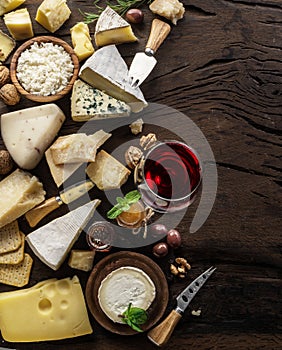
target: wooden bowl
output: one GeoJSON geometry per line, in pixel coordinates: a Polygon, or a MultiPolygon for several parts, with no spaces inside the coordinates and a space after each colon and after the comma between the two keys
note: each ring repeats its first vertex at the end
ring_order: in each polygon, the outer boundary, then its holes
{"type": "Polygon", "coordinates": [[[143,331],[147,331],[157,323],[163,315],[167,307],[169,296],[168,285],[164,274],[160,267],[152,260],[145,255],[133,252],[125,251],[116,253],[111,254],[102,259],[93,269],[87,282],[86,289],[86,300],[90,311],[98,323],[111,332],[122,335],[134,335],[138,333],[125,324],[116,323],[107,317],[100,307],[98,297],[98,291],[102,281],[109,273],[121,267],[128,266],[135,267],[141,269],[150,277],[154,284],[156,289],[156,297],[147,311],[148,315],[148,321],[141,327],[143,331]]]}
{"type": "Polygon", "coordinates": [[[16,51],[12,57],[11,62],[10,69],[10,73],[12,82],[16,87],[20,94],[30,100],[42,103],[47,103],[55,101],[62,98],[64,96],[71,90],[74,83],[77,78],[79,69],[79,62],[78,58],[69,44],[62,40],[58,38],[51,36],[39,36],[31,39],[22,44],[16,51]],[[31,93],[25,90],[17,78],[16,71],[18,59],[23,52],[36,42],[39,43],[45,43],[50,42],[62,46],[65,50],[70,56],[72,60],[74,67],[73,76],[65,87],[59,92],[53,95],[44,96],[31,93]]]}

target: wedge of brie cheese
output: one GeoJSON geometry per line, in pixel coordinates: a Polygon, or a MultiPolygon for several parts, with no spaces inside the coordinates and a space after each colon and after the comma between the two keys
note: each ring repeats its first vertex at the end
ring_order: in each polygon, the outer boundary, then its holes
{"type": "Polygon", "coordinates": [[[82,230],[87,224],[94,213],[96,207],[100,204],[100,200],[97,199],[90,202],[52,221],[27,235],[26,239],[30,247],[37,256],[47,265],[54,270],[57,270],[61,265],[74,244],[78,238],[82,230]]]}
{"type": "Polygon", "coordinates": [[[101,14],[96,24],[95,31],[95,41],[97,46],[101,47],[107,45],[114,44],[118,44],[130,42],[134,42],[138,40],[134,34],[132,30],[131,25],[126,21],[115,11],[111,7],[107,6],[105,10],[101,14]]]}
{"type": "Polygon", "coordinates": [[[132,112],[138,112],[148,105],[147,103],[140,89],[141,88],[133,88],[129,82],[127,63],[124,61],[115,45],[108,45],[97,50],[84,64],[81,68],[79,74],[80,78],[93,87],[98,89],[117,99],[126,102],[131,108],[132,112]]]}
{"type": "Polygon", "coordinates": [[[145,310],[149,308],[156,296],[156,289],[154,284],[150,277],[145,272],[138,268],[129,266],[124,266],[113,271],[102,281],[98,291],[98,296],[99,304],[104,313],[114,322],[119,323],[123,323],[120,316],[127,309],[129,304],[132,303],[132,306],[141,308],[145,310]]]}

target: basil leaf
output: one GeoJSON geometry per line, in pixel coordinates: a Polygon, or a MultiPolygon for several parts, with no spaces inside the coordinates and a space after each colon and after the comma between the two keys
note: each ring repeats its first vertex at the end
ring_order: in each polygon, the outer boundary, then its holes
{"type": "Polygon", "coordinates": [[[112,219],[116,218],[119,215],[124,211],[126,211],[130,209],[130,205],[138,201],[141,197],[140,193],[136,190],[129,192],[125,195],[125,197],[124,198],[120,197],[117,197],[116,200],[118,203],[111,209],[107,212],[107,218],[112,219]]]}
{"type": "Polygon", "coordinates": [[[144,331],[135,324],[133,323],[132,322],[131,327],[132,329],[139,332],[143,332],[144,331]]]}
{"type": "Polygon", "coordinates": [[[126,200],[132,204],[133,203],[138,201],[141,197],[140,192],[139,194],[138,190],[134,190],[129,192],[125,195],[126,200]]]}

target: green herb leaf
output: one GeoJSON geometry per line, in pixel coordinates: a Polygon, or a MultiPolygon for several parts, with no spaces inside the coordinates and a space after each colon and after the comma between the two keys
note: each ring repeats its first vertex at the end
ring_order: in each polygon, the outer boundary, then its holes
{"type": "Polygon", "coordinates": [[[148,317],[146,312],[144,309],[136,307],[132,307],[132,306],[131,302],[128,307],[124,312],[122,315],[122,321],[128,325],[134,330],[139,332],[143,332],[143,330],[138,326],[144,324],[147,320],[148,317]]]}
{"type": "Polygon", "coordinates": [[[127,193],[124,198],[120,197],[118,197],[116,198],[117,204],[111,209],[107,212],[107,218],[112,219],[116,218],[119,215],[124,211],[129,210],[130,206],[131,205],[139,200],[141,197],[140,193],[136,190],[134,190],[132,191],[127,193]]]}

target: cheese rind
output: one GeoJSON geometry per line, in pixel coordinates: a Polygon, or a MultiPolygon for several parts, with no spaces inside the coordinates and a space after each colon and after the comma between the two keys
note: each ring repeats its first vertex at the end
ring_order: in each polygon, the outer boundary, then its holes
{"type": "Polygon", "coordinates": [[[147,103],[140,89],[141,88],[134,88],[129,84],[128,69],[126,63],[121,56],[115,45],[108,45],[97,50],[84,64],[81,68],[79,74],[80,78],[93,87],[98,89],[119,100],[123,101],[128,104],[133,112],[138,112],[148,105],[147,103]]]}
{"type": "Polygon", "coordinates": [[[155,286],[152,280],[145,272],[138,268],[129,266],[124,266],[113,271],[102,281],[98,291],[98,298],[99,304],[104,313],[114,322],[119,323],[123,323],[120,316],[128,307],[131,302],[132,306],[141,308],[147,310],[150,306],[155,298],[156,292],[155,286]]]}
{"type": "Polygon", "coordinates": [[[0,294],[0,327],[3,338],[7,341],[12,342],[32,342],[65,339],[93,333],[88,316],[82,289],[78,277],[75,275],[72,279],[66,278],[59,280],[49,280],[41,282],[30,288],[23,289],[19,291],[13,291],[0,294]]]}
{"type": "Polygon", "coordinates": [[[92,216],[96,208],[100,204],[100,200],[94,200],[54,220],[32,232],[25,237],[30,247],[37,256],[48,266],[54,270],[57,270],[61,265],[74,244],[78,238],[83,228],[85,227],[92,216]]]}
{"type": "Polygon", "coordinates": [[[12,37],[16,40],[23,40],[28,39],[34,36],[31,19],[28,11],[25,7],[25,9],[20,9],[13,12],[7,13],[9,14],[4,15],[4,21],[12,37]]]}
{"type": "Polygon", "coordinates": [[[0,16],[2,16],[4,14],[13,10],[25,2],[25,0],[1,0],[0,5],[0,16]]]}
{"type": "Polygon", "coordinates": [[[80,61],[84,60],[90,56],[94,53],[94,48],[92,44],[88,26],[87,24],[82,22],[79,22],[70,29],[73,48],[75,53],[80,61]]]}
{"type": "Polygon", "coordinates": [[[37,178],[29,173],[19,169],[17,169],[9,175],[0,182],[0,191],[1,195],[0,208],[0,228],[10,223],[15,220],[40,203],[45,200],[45,192],[42,184],[37,178]]]}
{"type": "Polygon", "coordinates": [[[73,120],[82,122],[90,120],[95,120],[118,117],[129,116],[131,110],[129,106],[124,102],[116,99],[101,91],[92,87],[88,84],[79,79],[74,83],[72,92],[71,103],[71,115],[73,120]]]}
{"type": "Polygon", "coordinates": [[[44,155],[44,152],[51,143],[60,129],[65,120],[65,116],[61,109],[56,104],[46,104],[4,114],[1,117],[1,134],[6,147],[13,159],[21,168],[30,170],[37,166],[44,155]]]}
{"type": "Polygon", "coordinates": [[[16,44],[15,40],[10,37],[6,34],[0,30],[0,62],[4,62],[8,57],[13,50],[15,48],[16,44]]]}
{"type": "Polygon", "coordinates": [[[100,15],[97,21],[95,29],[95,41],[97,46],[101,47],[107,45],[114,44],[118,44],[138,41],[138,38],[134,34],[132,30],[131,25],[126,21],[115,11],[108,5],[100,15]]]}
{"type": "Polygon", "coordinates": [[[35,20],[48,30],[53,33],[58,30],[71,15],[71,11],[67,5],[66,0],[44,0],[39,7],[37,11],[35,20]]]}

